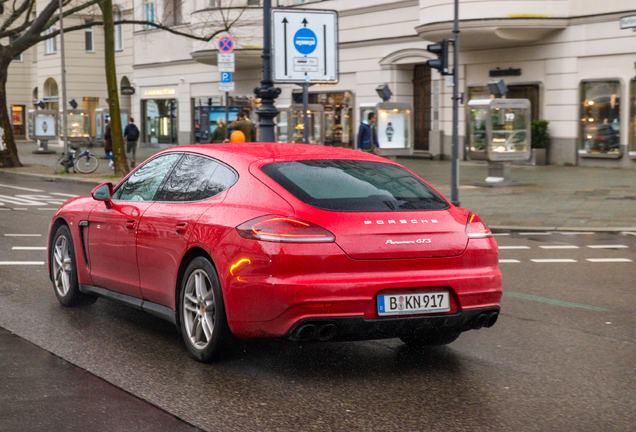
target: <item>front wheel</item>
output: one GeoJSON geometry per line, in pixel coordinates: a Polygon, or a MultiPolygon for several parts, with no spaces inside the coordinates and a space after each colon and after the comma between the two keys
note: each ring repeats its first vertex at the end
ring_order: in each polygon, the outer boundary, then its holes
{"type": "Polygon", "coordinates": [[[87,174],[94,172],[99,166],[99,162],[97,158],[91,155],[85,155],[77,160],[75,163],[75,167],[78,171],[82,173],[87,174]]]}
{"type": "Polygon", "coordinates": [[[222,293],[218,276],[210,261],[203,257],[196,257],[188,266],[185,272],[179,298],[179,317],[182,336],[190,354],[197,360],[203,362],[208,362],[218,357],[223,353],[223,349],[230,340],[231,334],[227,322],[222,293]]]}
{"type": "Polygon", "coordinates": [[[54,234],[50,255],[51,269],[55,294],[59,302],[65,306],[70,306],[86,304],[91,304],[98,300],[96,296],[84,294],[79,291],[79,287],[74,247],[71,234],[69,228],[65,225],[61,225],[54,234]]]}
{"type": "Polygon", "coordinates": [[[430,333],[420,334],[410,334],[401,336],[400,338],[407,346],[417,348],[432,346],[437,346],[449,344],[455,341],[460,336],[461,332],[454,330],[443,330],[439,331],[434,331],[430,333]]]}

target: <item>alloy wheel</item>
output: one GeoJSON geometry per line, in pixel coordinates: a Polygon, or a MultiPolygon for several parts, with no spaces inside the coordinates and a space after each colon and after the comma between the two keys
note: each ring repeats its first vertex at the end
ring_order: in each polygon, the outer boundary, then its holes
{"type": "Polygon", "coordinates": [[[212,284],[206,272],[199,268],[191,273],[186,284],[183,302],[183,313],[186,332],[192,346],[200,350],[206,349],[212,339],[215,323],[216,303],[212,284]]]}

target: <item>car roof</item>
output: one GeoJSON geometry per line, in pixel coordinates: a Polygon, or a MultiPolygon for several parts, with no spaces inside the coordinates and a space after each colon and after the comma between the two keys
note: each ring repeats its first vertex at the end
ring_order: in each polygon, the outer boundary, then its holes
{"type": "Polygon", "coordinates": [[[172,147],[162,152],[183,151],[194,152],[223,160],[228,158],[241,161],[248,164],[260,160],[292,160],[316,158],[353,159],[374,161],[391,162],[386,159],[364,152],[341,148],[315,145],[276,143],[231,143],[227,144],[206,144],[179,146],[172,147]]]}

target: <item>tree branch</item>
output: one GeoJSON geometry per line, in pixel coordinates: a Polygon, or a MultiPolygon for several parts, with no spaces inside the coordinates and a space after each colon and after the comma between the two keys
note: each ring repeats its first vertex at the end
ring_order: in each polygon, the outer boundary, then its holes
{"type": "Polygon", "coordinates": [[[14,0],[13,5],[13,11],[7,19],[0,28],[0,32],[4,31],[11,26],[14,22],[18,20],[23,13],[28,10],[31,10],[36,0],[25,0],[16,11],[15,6],[16,0],[14,0]]]}

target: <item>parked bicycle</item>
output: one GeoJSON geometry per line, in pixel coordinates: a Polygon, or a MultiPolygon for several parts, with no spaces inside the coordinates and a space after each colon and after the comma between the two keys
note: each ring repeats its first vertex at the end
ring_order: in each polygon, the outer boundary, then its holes
{"type": "Polygon", "coordinates": [[[76,156],[77,151],[79,147],[70,146],[68,155],[64,154],[58,159],[54,167],[55,174],[63,172],[69,173],[69,169],[72,168],[75,173],[78,172],[86,174],[92,173],[98,168],[99,162],[97,158],[90,154],[90,150],[93,146],[93,142],[89,141],[88,148],[76,156]]]}

